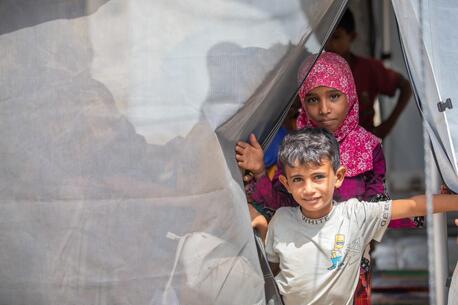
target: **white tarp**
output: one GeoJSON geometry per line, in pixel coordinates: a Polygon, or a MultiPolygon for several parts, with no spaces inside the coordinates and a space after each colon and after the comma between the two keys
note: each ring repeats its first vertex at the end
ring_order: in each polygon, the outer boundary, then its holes
{"type": "Polygon", "coordinates": [[[270,0],[158,1],[136,0],[90,0],[30,1],[0,0],[0,199],[0,304],[68,305],[73,304],[134,304],[187,305],[264,304],[264,282],[256,251],[243,191],[233,157],[234,141],[255,130],[264,140],[284,113],[297,88],[296,71],[298,64],[307,54],[318,52],[347,1],[328,0],[278,1],[270,0]]]}
{"type": "Polygon", "coordinates": [[[458,13],[458,2],[443,0],[430,0],[414,1],[392,0],[393,5],[399,27],[401,40],[407,63],[408,68],[420,106],[422,114],[427,123],[434,152],[439,169],[446,184],[454,191],[458,192],[458,162],[457,157],[458,145],[458,34],[453,29],[458,28],[458,21],[456,17],[458,13]],[[453,108],[447,108],[443,111],[439,111],[438,103],[445,105],[448,99],[453,108]]]}
{"type": "MultiPolygon", "coordinates": [[[[425,141],[425,150],[431,149],[433,153],[438,169],[446,185],[454,192],[458,192],[458,165],[457,160],[458,138],[458,111],[457,107],[458,89],[457,85],[458,77],[457,71],[458,67],[458,35],[454,31],[458,26],[456,16],[458,12],[458,3],[454,1],[434,0],[404,1],[400,0],[392,0],[393,5],[399,29],[405,59],[414,90],[416,99],[424,120],[425,141]]],[[[429,158],[430,152],[425,151],[426,192],[428,199],[428,215],[427,219],[428,237],[429,285],[430,291],[429,295],[431,304],[445,304],[446,297],[445,288],[445,283],[448,271],[446,256],[447,248],[445,242],[446,231],[445,227],[446,219],[443,215],[432,215],[432,199],[431,194],[437,192],[439,187],[433,160],[429,158]]]]}

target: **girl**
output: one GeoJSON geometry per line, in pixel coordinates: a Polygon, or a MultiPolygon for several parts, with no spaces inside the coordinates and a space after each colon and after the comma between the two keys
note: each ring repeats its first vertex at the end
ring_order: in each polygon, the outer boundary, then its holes
{"type": "MultiPolygon", "coordinates": [[[[384,179],[386,167],[380,140],[358,125],[358,100],[352,73],[346,61],[338,55],[330,52],[323,52],[318,59],[300,88],[298,94],[302,104],[302,109],[297,121],[297,128],[310,127],[320,127],[325,128],[334,134],[338,141],[340,146],[341,163],[347,170],[344,181],[341,187],[335,191],[334,196],[335,201],[344,201],[350,198],[357,198],[363,201],[374,201],[385,197],[384,179]]],[[[282,206],[292,206],[297,204],[293,198],[282,186],[278,179],[281,172],[277,171],[271,182],[266,176],[262,160],[263,152],[254,135],[250,135],[250,143],[238,142],[236,146],[236,158],[240,167],[253,173],[257,182],[251,197],[258,204],[275,210],[282,206]]],[[[362,259],[360,279],[355,295],[354,304],[370,304],[369,248],[362,259]]],[[[307,60],[299,70],[298,80],[302,81],[305,77],[310,64],[307,60]]],[[[409,220],[402,220],[389,226],[402,227],[412,227],[413,223],[409,220]]]]}

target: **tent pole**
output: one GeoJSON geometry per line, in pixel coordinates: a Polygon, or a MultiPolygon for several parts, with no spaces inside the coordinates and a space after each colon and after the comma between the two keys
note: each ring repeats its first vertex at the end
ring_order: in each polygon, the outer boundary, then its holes
{"type": "MultiPolygon", "coordinates": [[[[436,305],[447,305],[447,298],[448,290],[446,286],[446,282],[448,275],[448,262],[447,239],[447,220],[446,213],[432,214],[432,224],[433,222],[432,231],[433,241],[431,244],[433,245],[434,265],[434,269],[431,274],[434,278],[436,294],[436,305]]],[[[441,181],[440,176],[437,166],[431,165],[431,185],[433,190],[439,190],[441,181]]]]}
{"type": "Polygon", "coordinates": [[[443,214],[434,214],[433,217],[434,254],[435,258],[434,265],[434,274],[436,286],[436,305],[447,305],[447,298],[448,290],[446,286],[446,282],[448,275],[448,266],[447,243],[447,221],[446,214],[442,213],[443,214]]]}
{"type": "MultiPolygon", "coordinates": [[[[423,124],[425,157],[425,188],[427,200],[427,224],[429,284],[430,305],[446,305],[446,281],[448,274],[447,241],[446,214],[433,214],[432,198],[432,194],[439,190],[441,181],[439,171],[433,155],[431,143],[428,134],[427,123],[424,118],[423,124]]],[[[425,41],[425,18],[429,3],[423,0],[419,0],[419,5],[420,41],[425,41]]],[[[422,82],[425,90],[423,96],[434,96],[429,94],[436,84],[431,84],[425,81],[425,72],[423,69],[421,73],[422,82]]],[[[427,53],[422,52],[421,61],[426,62],[427,53]]],[[[424,46],[420,46],[422,51],[424,46]]]]}
{"type": "MultiPolygon", "coordinates": [[[[428,255],[433,255],[433,258],[429,258],[431,268],[429,271],[429,275],[432,279],[432,283],[434,283],[434,287],[430,287],[430,293],[432,293],[431,289],[434,289],[433,297],[435,302],[430,304],[443,305],[447,305],[447,293],[446,282],[448,275],[448,264],[447,241],[447,220],[445,212],[440,214],[433,214],[428,224],[428,247],[432,247],[428,253],[428,255]]],[[[430,170],[429,188],[434,192],[440,188],[440,174],[433,161],[429,166],[430,170]]],[[[434,160],[431,152],[429,152],[431,161],[434,160]]]]}

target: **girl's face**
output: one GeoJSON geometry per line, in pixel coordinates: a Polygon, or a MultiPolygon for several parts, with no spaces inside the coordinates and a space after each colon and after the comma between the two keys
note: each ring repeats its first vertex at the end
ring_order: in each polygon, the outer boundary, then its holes
{"type": "Polygon", "coordinates": [[[342,125],[348,113],[349,107],[348,108],[347,96],[338,90],[330,87],[321,86],[315,88],[307,93],[303,102],[303,106],[309,119],[318,127],[324,128],[333,133],[342,125]]]}

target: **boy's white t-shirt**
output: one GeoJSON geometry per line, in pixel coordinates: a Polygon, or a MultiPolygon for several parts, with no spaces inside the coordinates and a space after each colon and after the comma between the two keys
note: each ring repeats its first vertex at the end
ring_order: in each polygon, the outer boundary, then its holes
{"type": "Polygon", "coordinates": [[[351,199],[344,202],[334,203],[332,211],[325,217],[318,219],[310,219],[303,216],[299,207],[285,207],[278,209],[270,223],[266,240],[266,249],[267,257],[270,262],[280,264],[280,272],[275,278],[286,305],[303,305],[307,304],[340,305],[353,303],[353,295],[358,282],[361,258],[366,247],[372,239],[380,241],[389,223],[391,214],[391,201],[369,202],[362,202],[356,199],[351,199]]]}

